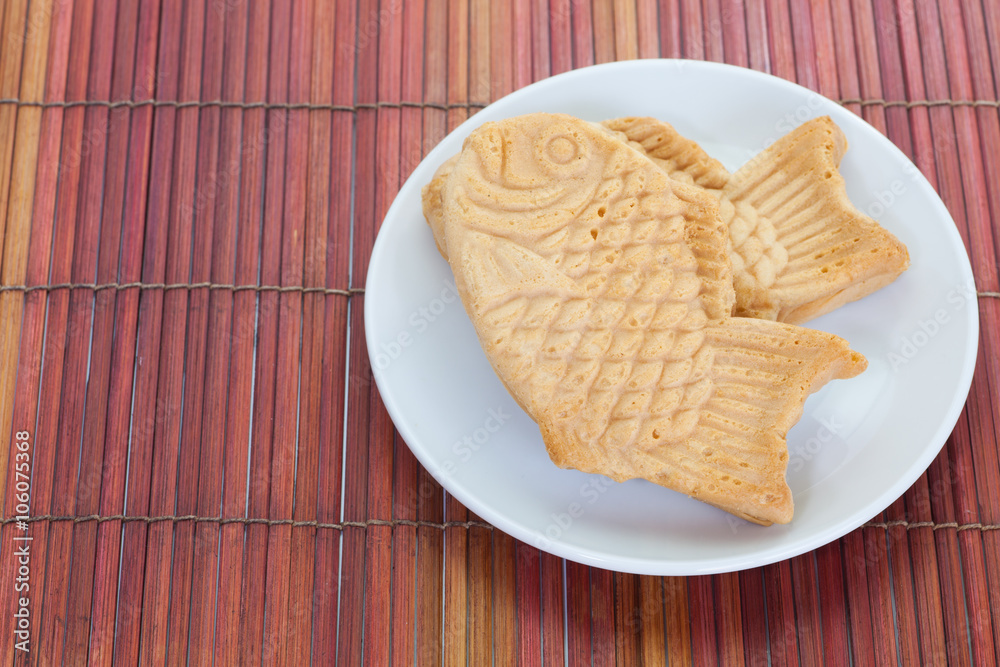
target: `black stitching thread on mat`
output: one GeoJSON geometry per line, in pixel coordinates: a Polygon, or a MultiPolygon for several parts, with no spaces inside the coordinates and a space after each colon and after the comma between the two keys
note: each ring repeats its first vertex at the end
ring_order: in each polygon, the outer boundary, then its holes
{"type": "Polygon", "coordinates": [[[879,528],[886,529],[894,527],[903,527],[908,530],[922,528],[931,528],[936,531],[942,529],[954,529],[958,531],[971,530],[989,531],[1000,530],[1000,525],[992,524],[983,524],[978,522],[963,524],[959,524],[956,522],[944,522],[940,523],[928,522],[911,522],[904,520],[893,520],[885,522],[869,522],[860,526],[863,528],[879,528]]]}
{"type": "MultiPolygon", "coordinates": [[[[209,282],[189,283],[154,283],[131,282],[127,283],[64,283],[33,285],[0,285],[0,292],[14,292],[29,293],[37,291],[52,291],[64,289],[84,289],[95,291],[113,290],[118,291],[129,289],[152,290],[203,289],[238,292],[244,291],[291,293],[318,293],[326,295],[339,295],[348,297],[364,294],[364,288],[333,288],[294,286],[218,284],[209,282]]],[[[984,298],[1000,298],[1000,292],[992,291],[978,291],[977,296],[984,298]]]]}
{"type": "Polygon", "coordinates": [[[112,109],[119,108],[163,107],[179,109],[188,108],[232,108],[245,110],[254,109],[302,110],[323,111],[338,111],[353,112],[363,109],[378,109],[382,108],[397,109],[406,108],[435,109],[445,111],[456,109],[479,109],[487,107],[487,103],[471,102],[446,103],[424,102],[394,102],[382,101],[371,103],[358,103],[353,105],[302,103],[241,102],[217,100],[204,101],[142,100],[120,100],[116,101],[100,100],[54,101],[24,101],[14,98],[0,98],[0,104],[44,108],[100,107],[112,109]]]}
{"type": "Polygon", "coordinates": [[[192,283],[153,283],[131,282],[129,283],[105,283],[101,284],[85,283],[62,283],[47,285],[8,285],[0,286],[0,292],[8,291],[28,293],[36,291],[51,291],[63,289],[86,289],[94,291],[114,290],[119,291],[135,288],[142,290],[206,289],[237,292],[244,291],[294,293],[318,293],[326,295],[334,295],[351,296],[364,293],[364,288],[350,288],[346,289],[317,287],[262,285],[245,285],[217,284],[208,282],[192,283]]]}
{"type": "MultiPolygon", "coordinates": [[[[217,100],[202,101],[146,100],[122,100],[26,101],[15,98],[0,98],[0,104],[41,108],[100,107],[112,109],[118,108],[165,107],[178,109],[187,108],[218,108],[299,110],[356,112],[365,109],[396,109],[407,108],[434,109],[446,111],[456,109],[480,109],[486,107],[488,103],[476,102],[445,103],[404,101],[398,102],[381,101],[372,103],[359,103],[351,105],[304,103],[241,102],[217,100]]],[[[946,106],[951,107],[985,107],[1000,108],[1000,100],[894,100],[853,98],[836,101],[841,105],[856,104],[862,106],[905,107],[905,108],[946,106]]]]}
{"type": "Polygon", "coordinates": [[[348,527],[366,528],[370,526],[396,526],[427,527],[441,530],[452,527],[468,528],[475,527],[493,529],[493,525],[478,521],[449,521],[443,522],[417,521],[402,519],[385,520],[379,519],[370,519],[363,521],[322,522],[285,519],[272,519],[241,517],[224,518],[218,517],[204,517],[196,515],[133,516],[129,515],[112,515],[106,516],[92,514],[80,516],[65,516],[47,515],[29,516],[25,518],[11,517],[3,520],[0,525],[15,523],[70,522],[74,523],[93,522],[101,523],[112,521],[154,523],[167,522],[176,523],[183,522],[227,524],[262,524],[270,526],[287,525],[294,527],[311,527],[341,530],[348,527]]]}
{"type": "MultiPolygon", "coordinates": [[[[492,530],[495,526],[479,521],[449,521],[443,522],[417,521],[402,519],[385,520],[381,519],[371,519],[360,521],[325,522],[284,519],[272,519],[241,517],[224,518],[220,517],[204,517],[196,515],[133,516],[129,515],[104,515],[92,514],[80,516],[39,515],[24,518],[10,517],[0,521],[0,525],[15,523],[66,522],[78,523],[89,522],[102,523],[112,521],[153,523],[168,522],[174,523],[185,522],[227,524],[260,524],[272,526],[281,525],[289,525],[293,527],[311,527],[342,530],[349,527],[366,528],[370,526],[396,526],[425,527],[443,530],[450,527],[465,528],[479,527],[492,530]]],[[[908,529],[931,528],[936,531],[943,529],[991,531],[1000,530],[1000,524],[983,524],[978,522],[962,524],[955,522],[911,522],[904,520],[892,520],[885,522],[870,522],[863,524],[861,528],[875,528],[888,529],[894,527],[902,527],[908,529]]]]}

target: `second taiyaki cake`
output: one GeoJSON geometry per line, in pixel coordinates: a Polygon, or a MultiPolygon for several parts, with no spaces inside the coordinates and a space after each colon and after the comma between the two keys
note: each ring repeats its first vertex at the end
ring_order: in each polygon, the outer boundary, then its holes
{"type": "Polygon", "coordinates": [[[758,154],[732,175],[696,143],[682,136],[669,124],[653,118],[622,118],[606,121],[604,125],[623,134],[676,179],[695,183],[719,199],[720,213],[729,230],[737,302],[733,314],[800,324],[868,295],[894,281],[909,265],[908,249],[896,237],[851,204],[838,166],[848,146],[842,130],[827,116],[807,121],[758,154]]]}
{"type": "Polygon", "coordinates": [[[549,455],[558,466],[606,475],[618,481],[642,477],[760,524],[789,522],[794,509],[785,479],[787,430],[799,419],[807,395],[832,379],[853,377],[865,369],[866,360],[836,336],[776,322],[730,317],[734,297],[726,227],[720,219],[716,200],[701,189],[674,181],[641,153],[600,128],[567,115],[533,114],[482,125],[466,139],[462,152],[425,193],[425,202],[437,207],[431,223],[455,276],[456,286],[490,363],[515,399],[538,424],[549,455]]]}

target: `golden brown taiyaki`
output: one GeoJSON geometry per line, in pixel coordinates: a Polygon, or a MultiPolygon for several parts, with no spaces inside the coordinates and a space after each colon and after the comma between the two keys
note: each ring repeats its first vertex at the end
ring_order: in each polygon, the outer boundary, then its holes
{"type": "Polygon", "coordinates": [[[645,156],[605,130],[567,115],[535,114],[484,124],[466,139],[462,152],[423,193],[438,241],[453,270],[457,289],[493,368],[522,408],[537,422],[550,457],[558,466],[607,475],[616,480],[644,478],[758,523],[789,522],[794,505],[784,476],[787,462],[786,432],[800,417],[806,396],[833,378],[850,378],[865,369],[866,361],[837,336],[776,322],[730,317],[733,297],[726,233],[715,199],[698,188],[673,181],[645,156]]]}
{"type": "Polygon", "coordinates": [[[673,178],[701,186],[719,199],[721,215],[729,230],[736,295],[734,314],[799,324],[869,294],[892,282],[909,266],[908,250],[898,239],[851,204],[838,168],[847,146],[843,133],[828,116],[808,121],[773,144],[732,175],[692,141],[680,135],[671,125],[652,118],[619,118],[603,123],[635,143],[673,178]]]}

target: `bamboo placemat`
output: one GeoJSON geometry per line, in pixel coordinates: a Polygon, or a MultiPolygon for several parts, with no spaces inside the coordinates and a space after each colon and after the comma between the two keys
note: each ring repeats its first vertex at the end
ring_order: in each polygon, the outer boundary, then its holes
{"type": "Polygon", "coordinates": [[[998,220],[1000,213],[1000,6],[993,0],[812,0],[596,0],[268,2],[257,0],[7,0],[0,5],[0,479],[4,501],[0,552],[0,664],[373,664],[714,664],[994,664],[1000,656],[1000,471],[998,220]],[[884,133],[914,160],[942,196],[971,252],[982,324],[978,365],[967,406],[940,456],[914,486],[879,517],[835,543],[791,560],[740,573],[688,578],[633,576],[567,563],[496,531],[444,493],[395,433],[371,379],[363,328],[365,274],[378,225],[406,175],[449,130],[494,99],[550,74],[605,61],[663,56],[722,61],[774,73],[838,100],[884,133]]]}

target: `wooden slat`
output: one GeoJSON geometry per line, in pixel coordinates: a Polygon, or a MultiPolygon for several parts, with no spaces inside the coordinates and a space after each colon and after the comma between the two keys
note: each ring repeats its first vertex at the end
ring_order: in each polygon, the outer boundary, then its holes
{"type": "MultiPolygon", "coordinates": [[[[242,291],[233,296],[233,343],[229,382],[229,398],[223,458],[224,473],[221,516],[232,517],[243,515],[246,509],[248,466],[247,442],[252,438],[253,403],[255,323],[274,318],[274,311],[263,308],[262,295],[242,291]]],[[[239,284],[254,284],[260,268],[261,225],[265,159],[270,137],[265,128],[266,116],[262,108],[243,111],[239,124],[242,128],[240,165],[223,163],[229,189],[238,191],[237,239],[235,279],[239,284]]],[[[241,600],[245,558],[244,541],[247,533],[240,524],[228,524],[219,528],[219,568],[214,640],[213,646],[216,660],[234,665],[239,659],[241,600]]],[[[247,56],[242,90],[238,81],[228,85],[227,94],[241,97],[249,103],[266,100],[267,72],[267,8],[256,1],[247,6],[247,15],[241,15],[233,8],[233,21],[238,27],[239,38],[245,40],[247,56]]],[[[267,376],[262,370],[257,382],[267,376]]]]}
{"type": "MultiPolygon", "coordinates": [[[[20,108],[15,125],[0,118],[0,163],[0,216],[0,284],[11,285],[25,284],[34,195],[41,138],[42,108],[20,108]],[[9,185],[6,169],[9,164],[9,185]],[[4,154],[11,155],[9,163],[4,154]]],[[[8,42],[18,42],[13,46],[3,45],[7,56],[21,65],[19,95],[21,99],[38,102],[44,99],[47,66],[53,9],[52,0],[31,3],[25,23],[13,14],[21,12],[19,7],[10,7],[10,29],[8,42]]],[[[16,292],[1,292],[0,297],[0,366],[10,370],[0,377],[0,486],[7,483],[12,430],[12,414],[18,354],[25,294],[16,292]]],[[[15,90],[14,71],[4,71],[0,88],[15,90]]],[[[0,497],[5,497],[4,489],[0,489],[0,497]]]]}

